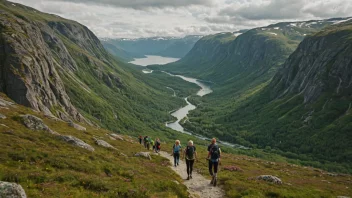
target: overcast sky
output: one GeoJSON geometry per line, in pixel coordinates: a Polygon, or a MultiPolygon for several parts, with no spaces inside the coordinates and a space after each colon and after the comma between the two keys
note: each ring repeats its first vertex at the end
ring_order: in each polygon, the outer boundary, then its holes
{"type": "Polygon", "coordinates": [[[14,2],[21,3],[35,8],[41,11],[56,14],[69,19],[75,20],[87,26],[100,38],[131,38],[161,36],[169,36],[202,35],[220,32],[225,32],[262,26],[282,21],[291,21],[351,16],[352,4],[352,0],[99,0],[11,0],[14,2]]]}

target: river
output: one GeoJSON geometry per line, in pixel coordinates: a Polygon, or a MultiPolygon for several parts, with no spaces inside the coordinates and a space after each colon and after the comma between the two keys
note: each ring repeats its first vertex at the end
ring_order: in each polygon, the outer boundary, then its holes
{"type": "MultiPolygon", "coordinates": [[[[172,129],[198,138],[204,140],[210,140],[210,138],[205,137],[201,135],[186,131],[182,126],[180,123],[184,118],[187,118],[188,113],[191,111],[196,109],[196,106],[192,104],[188,101],[188,97],[184,98],[185,102],[186,100],[187,105],[175,111],[169,113],[174,117],[178,119],[174,122],[170,122],[166,123],[166,126],[172,129]]],[[[163,57],[147,56],[147,58],[143,58],[137,59],[129,63],[137,64],[136,63],[141,66],[145,66],[154,64],[158,64],[162,62],[166,62],[163,64],[166,64],[171,62],[178,61],[168,57],[163,57]],[[153,60],[158,60],[157,62],[153,62],[153,60]]],[[[197,93],[197,95],[202,97],[213,92],[213,91],[210,86],[204,83],[203,83],[197,79],[183,76],[181,75],[174,75],[170,73],[167,72],[163,72],[171,76],[182,78],[184,80],[197,85],[201,88],[200,89],[197,93]]],[[[249,149],[249,148],[236,144],[232,144],[227,142],[221,141],[217,141],[220,143],[227,146],[232,147],[243,149],[249,149]]],[[[153,70],[145,69],[142,73],[149,74],[153,72],[153,70]]],[[[174,96],[176,96],[175,91],[173,95],[174,96]]],[[[169,87],[165,88],[171,89],[173,89],[169,87]]]]}

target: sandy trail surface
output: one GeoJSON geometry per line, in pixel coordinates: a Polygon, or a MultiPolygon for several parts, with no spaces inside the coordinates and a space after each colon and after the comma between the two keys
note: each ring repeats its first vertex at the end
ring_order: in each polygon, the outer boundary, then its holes
{"type": "MultiPolygon", "coordinates": [[[[207,179],[194,171],[192,172],[193,179],[187,180],[186,181],[187,176],[187,172],[186,165],[185,161],[181,160],[180,159],[180,163],[178,167],[171,166],[172,170],[179,174],[184,180],[184,185],[186,185],[190,194],[191,194],[191,197],[210,198],[219,198],[224,197],[224,193],[222,189],[219,187],[215,187],[211,185],[210,184],[210,180],[207,179]]],[[[160,155],[170,160],[170,161],[173,166],[173,156],[166,152],[160,152],[160,155]]]]}

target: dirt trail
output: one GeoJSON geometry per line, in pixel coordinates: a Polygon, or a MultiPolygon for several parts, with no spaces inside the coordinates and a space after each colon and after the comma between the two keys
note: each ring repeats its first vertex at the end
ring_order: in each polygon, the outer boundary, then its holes
{"type": "MultiPolygon", "coordinates": [[[[224,193],[222,189],[218,187],[214,187],[210,184],[210,180],[208,180],[201,175],[193,171],[192,175],[194,179],[186,180],[187,176],[187,173],[185,161],[180,160],[180,164],[176,167],[172,166],[172,170],[179,174],[184,180],[184,185],[186,185],[190,194],[194,197],[207,198],[219,198],[224,197],[224,193]]],[[[173,165],[173,157],[168,153],[164,152],[160,152],[160,155],[170,160],[173,165]]]]}

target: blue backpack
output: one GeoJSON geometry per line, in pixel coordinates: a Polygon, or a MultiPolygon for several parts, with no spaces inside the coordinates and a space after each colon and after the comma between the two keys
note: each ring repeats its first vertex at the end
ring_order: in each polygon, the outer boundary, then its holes
{"type": "Polygon", "coordinates": [[[178,145],[174,145],[173,149],[174,151],[174,153],[179,153],[181,149],[181,146],[180,145],[176,146],[178,145]]]}

